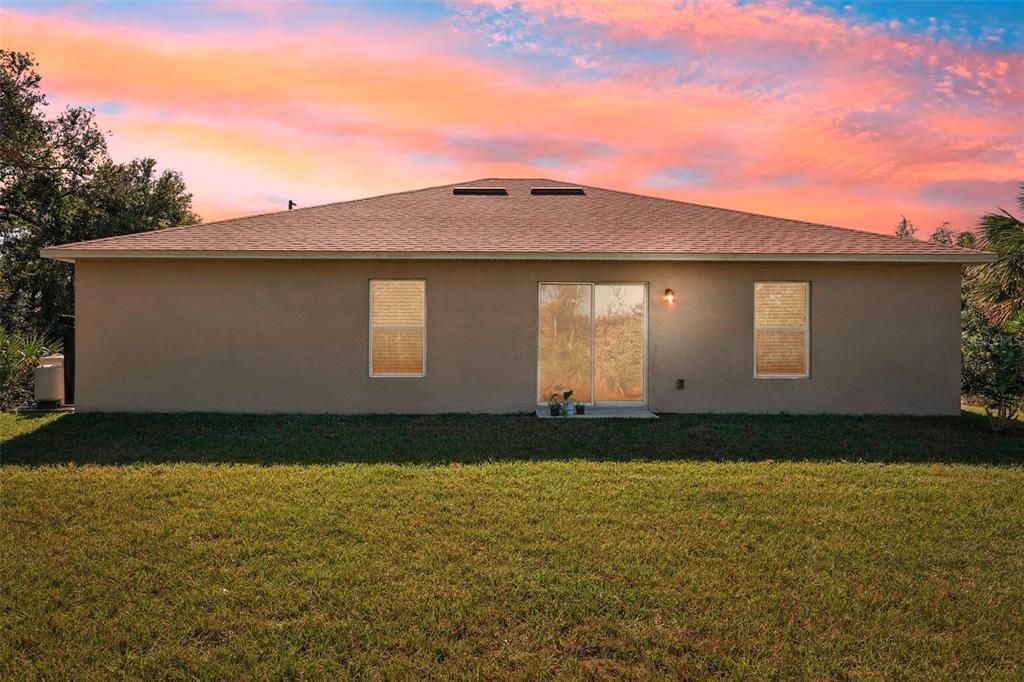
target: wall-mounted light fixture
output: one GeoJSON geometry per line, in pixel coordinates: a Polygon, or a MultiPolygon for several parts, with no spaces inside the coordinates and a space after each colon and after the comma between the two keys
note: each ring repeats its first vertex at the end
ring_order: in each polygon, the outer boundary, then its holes
{"type": "Polygon", "coordinates": [[[663,300],[667,303],[671,304],[675,302],[676,296],[675,292],[672,289],[668,288],[664,291],[663,300]]]}

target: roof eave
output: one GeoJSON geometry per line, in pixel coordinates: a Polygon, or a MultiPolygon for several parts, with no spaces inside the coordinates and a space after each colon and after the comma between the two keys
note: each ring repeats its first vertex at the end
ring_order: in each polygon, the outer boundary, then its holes
{"type": "Polygon", "coordinates": [[[40,256],[69,263],[81,259],[268,260],[465,260],[528,261],[545,260],[575,261],[691,261],[782,262],[945,263],[976,264],[995,262],[996,256],[987,252],[922,254],[792,253],[676,253],[654,252],[483,252],[464,251],[456,252],[395,251],[372,252],[368,251],[230,250],[170,250],[88,249],[52,247],[40,249],[40,256]]]}

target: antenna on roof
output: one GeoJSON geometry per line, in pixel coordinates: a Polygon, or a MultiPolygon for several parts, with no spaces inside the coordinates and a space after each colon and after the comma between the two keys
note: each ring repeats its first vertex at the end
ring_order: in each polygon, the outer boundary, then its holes
{"type": "Polygon", "coordinates": [[[296,202],[292,201],[294,200],[289,200],[288,203],[288,210],[291,210],[297,206],[296,202]]]}

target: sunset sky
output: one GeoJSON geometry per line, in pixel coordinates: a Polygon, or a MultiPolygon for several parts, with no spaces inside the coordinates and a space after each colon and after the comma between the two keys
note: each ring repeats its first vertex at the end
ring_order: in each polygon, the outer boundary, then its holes
{"type": "Polygon", "coordinates": [[[204,220],[282,209],[289,198],[306,205],[482,177],[541,176],[888,233],[904,213],[925,234],[947,219],[958,229],[971,227],[979,214],[1000,205],[1012,209],[1016,183],[1024,177],[1024,13],[1019,2],[718,2],[703,4],[664,0],[617,2],[560,0],[345,3],[303,2],[3,2],[0,8],[0,46],[35,53],[53,109],[70,104],[94,107],[117,161],[145,155],[182,172],[204,220]]]}

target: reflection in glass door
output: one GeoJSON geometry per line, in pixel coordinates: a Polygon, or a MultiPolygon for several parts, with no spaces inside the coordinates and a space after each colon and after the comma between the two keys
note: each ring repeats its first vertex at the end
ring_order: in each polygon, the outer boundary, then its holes
{"type": "Polygon", "coordinates": [[[645,285],[601,285],[594,286],[594,400],[600,402],[638,402],[644,400],[644,356],[645,350],[644,319],[645,285]]]}
{"type": "Polygon", "coordinates": [[[552,393],[572,390],[577,401],[605,403],[641,403],[645,401],[646,305],[646,286],[642,284],[597,284],[552,283],[539,285],[539,343],[538,402],[545,402],[552,393]]]}
{"type": "Polygon", "coordinates": [[[572,390],[577,401],[591,402],[592,344],[592,286],[587,284],[541,284],[539,291],[540,329],[539,386],[538,402],[545,402],[552,394],[572,390]]]}

